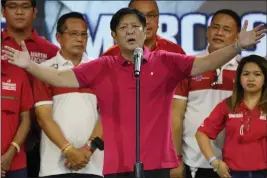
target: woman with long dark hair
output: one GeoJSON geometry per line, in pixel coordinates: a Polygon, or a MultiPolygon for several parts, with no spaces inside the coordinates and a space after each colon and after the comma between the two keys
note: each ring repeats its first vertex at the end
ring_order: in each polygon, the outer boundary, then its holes
{"type": "Polygon", "coordinates": [[[244,178],[267,178],[267,93],[267,61],[265,58],[255,55],[251,55],[242,59],[237,69],[235,83],[235,87],[232,96],[226,99],[216,106],[210,115],[199,128],[196,134],[197,141],[202,152],[217,173],[221,177],[244,178]],[[210,143],[210,139],[216,139],[217,135],[225,128],[226,133],[225,142],[223,149],[223,160],[220,160],[215,157],[210,143]]]}

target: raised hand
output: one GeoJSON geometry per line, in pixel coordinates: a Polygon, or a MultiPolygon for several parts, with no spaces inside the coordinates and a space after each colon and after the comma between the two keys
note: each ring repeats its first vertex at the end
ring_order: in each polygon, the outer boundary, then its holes
{"type": "Polygon", "coordinates": [[[238,45],[243,49],[245,49],[253,45],[260,43],[260,39],[264,37],[266,32],[267,32],[267,29],[263,29],[264,24],[261,24],[257,26],[250,31],[247,31],[248,22],[249,21],[245,20],[244,24],[239,34],[238,39],[238,45]]]}
{"type": "Polygon", "coordinates": [[[30,56],[24,41],[22,41],[21,44],[22,51],[19,51],[15,49],[8,46],[4,46],[4,50],[3,48],[2,52],[6,58],[7,58],[8,62],[21,68],[28,68],[30,64],[31,60],[30,61],[30,56]]]}

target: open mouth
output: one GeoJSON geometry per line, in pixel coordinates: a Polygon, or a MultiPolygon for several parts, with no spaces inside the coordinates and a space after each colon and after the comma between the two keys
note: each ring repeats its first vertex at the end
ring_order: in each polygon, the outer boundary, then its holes
{"type": "Polygon", "coordinates": [[[213,41],[217,43],[223,43],[224,41],[220,39],[216,38],[214,38],[213,41]]]}
{"type": "Polygon", "coordinates": [[[129,38],[128,40],[127,38],[127,43],[133,43],[137,41],[133,38],[129,38]]]}

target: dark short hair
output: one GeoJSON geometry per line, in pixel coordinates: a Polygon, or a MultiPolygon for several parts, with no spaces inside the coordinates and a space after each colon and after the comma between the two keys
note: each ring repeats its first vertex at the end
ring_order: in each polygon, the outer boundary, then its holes
{"type": "MultiPolygon", "coordinates": [[[[1,4],[2,8],[5,8],[5,5],[7,0],[1,0],[1,4]]],[[[36,7],[36,1],[38,0],[31,0],[31,3],[34,8],[36,7]]]]}
{"type": "MultiPolygon", "coordinates": [[[[128,7],[131,7],[133,2],[137,1],[139,1],[137,0],[131,0],[128,5],[128,7]]],[[[156,1],[154,0],[150,0],[153,1],[155,3],[158,13],[159,11],[159,9],[156,1]]],[[[142,2],[142,0],[139,0],[140,2],[142,2]]],[[[146,0],[143,0],[144,2],[146,0]]]]}
{"type": "Polygon", "coordinates": [[[223,10],[219,10],[216,12],[214,14],[211,21],[213,21],[216,15],[221,14],[223,14],[231,16],[235,22],[236,23],[238,32],[240,32],[241,28],[241,19],[239,15],[235,12],[233,10],[227,9],[221,9],[223,10]]]}
{"type": "Polygon", "coordinates": [[[71,18],[80,19],[86,23],[87,26],[87,23],[83,15],[84,14],[82,14],[78,12],[69,12],[71,13],[67,13],[63,15],[58,19],[57,24],[57,28],[56,28],[58,33],[63,33],[66,29],[67,28],[65,24],[68,18],[69,19],[71,18]]]}
{"type": "Polygon", "coordinates": [[[115,32],[118,25],[123,17],[127,15],[132,14],[136,15],[139,20],[143,26],[144,28],[146,25],[146,20],[145,15],[141,12],[134,8],[132,8],[126,7],[128,8],[123,8],[116,12],[113,16],[110,22],[110,27],[111,31],[115,32]]]}

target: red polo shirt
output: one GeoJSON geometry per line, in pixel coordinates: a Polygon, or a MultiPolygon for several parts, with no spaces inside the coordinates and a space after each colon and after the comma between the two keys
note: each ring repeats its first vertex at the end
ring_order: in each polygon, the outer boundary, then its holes
{"type": "MultiPolygon", "coordinates": [[[[165,50],[167,51],[176,53],[185,54],[185,53],[181,47],[179,45],[158,36],[157,35],[156,41],[156,45],[151,51],[165,50]]],[[[120,55],[120,47],[119,49],[118,45],[113,45],[115,46],[110,47],[107,51],[102,54],[102,56],[115,56],[120,55]]]]}
{"type": "MultiPolygon", "coordinates": [[[[102,122],[104,138],[105,138],[104,175],[109,174],[127,172],[132,172],[135,161],[135,124],[136,126],[135,93],[136,81],[134,75],[133,65],[125,60],[122,56],[103,56],[96,60],[91,61],[74,68],[73,70],[78,80],[81,87],[90,87],[96,91],[102,122]]],[[[190,76],[193,63],[195,57],[172,53],[163,50],[159,51],[150,52],[145,47],[143,64],[141,66],[140,83],[141,93],[141,101],[140,105],[141,109],[141,160],[144,164],[144,169],[149,170],[165,168],[173,168],[177,166],[178,162],[172,139],[171,126],[171,106],[175,88],[180,81],[190,76]]]]}
{"type": "Polygon", "coordinates": [[[214,139],[225,127],[226,135],[223,151],[223,159],[230,169],[237,171],[253,171],[267,169],[267,139],[266,114],[263,114],[256,106],[252,111],[242,102],[237,108],[235,112],[231,112],[228,107],[225,100],[217,105],[210,115],[199,128],[198,131],[205,133],[209,138],[214,139]],[[241,127],[242,123],[244,123],[244,128],[241,127]],[[249,131],[247,129],[249,125],[249,131]]]}
{"type": "MultiPolygon", "coordinates": [[[[26,73],[21,69],[15,66],[10,64],[5,60],[1,60],[1,79],[2,83],[1,88],[1,102],[2,106],[1,111],[1,156],[7,151],[17,132],[20,122],[20,113],[29,110],[33,105],[33,99],[32,92],[28,78],[26,73]]],[[[22,169],[26,167],[26,155],[24,151],[24,146],[20,144],[21,150],[19,153],[15,155],[11,165],[10,170],[15,170],[22,169]]]]}
{"type": "MultiPolygon", "coordinates": [[[[36,63],[40,63],[53,57],[56,55],[59,48],[53,44],[46,40],[42,37],[37,34],[36,30],[34,30],[33,29],[32,34],[29,38],[25,40],[25,43],[30,54],[31,58],[31,60],[35,61],[36,63]]],[[[21,50],[21,48],[19,44],[17,44],[17,43],[13,37],[8,35],[7,31],[6,29],[1,32],[1,40],[2,38],[1,45],[4,46],[9,46],[15,49],[20,50],[21,50]]]]}

